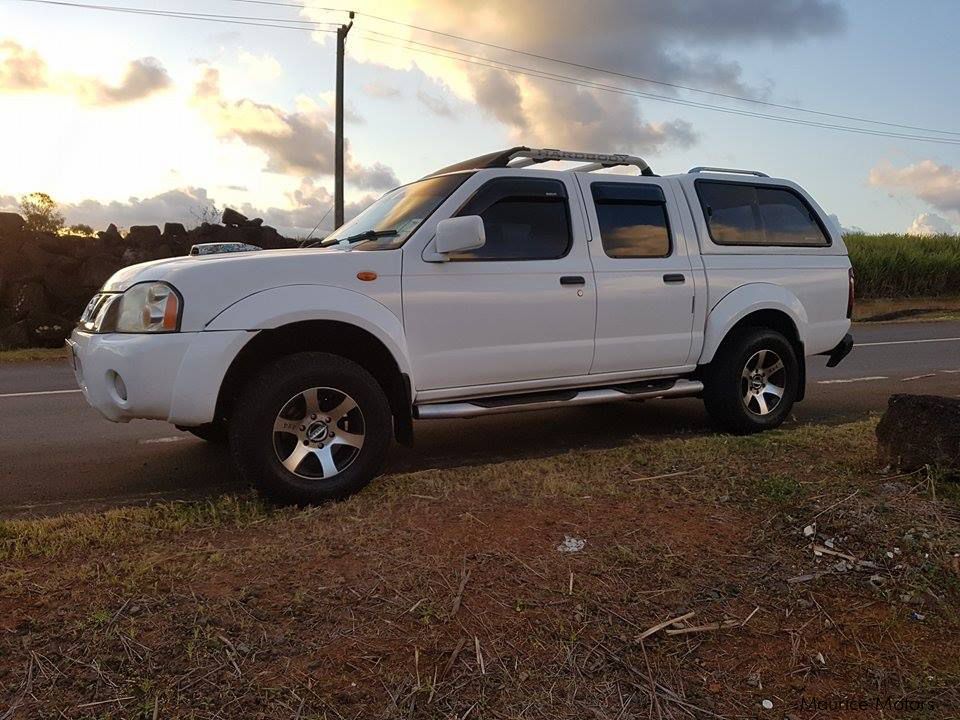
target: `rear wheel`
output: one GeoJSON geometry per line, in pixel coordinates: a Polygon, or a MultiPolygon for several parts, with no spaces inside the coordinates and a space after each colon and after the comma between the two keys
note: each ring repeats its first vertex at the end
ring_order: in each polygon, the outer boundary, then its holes
{"type": "Polygon", "coordinates": [[[355,362],[327,353],[299,353],[281,359],[267,367],[247,385],[238,401],[230,426],[231,451],[240,474],[268,497],[283,503],[311,504],[344,497],[361,489],[380,471],[391,439],[392,420],[388,400],[377,380],[355,362]]]}
{"type": "Polygon", "coordinates": [[[738,330],[726,340],[718,355],[705,370],[704,400],[709,416],[720,429],[737,434],[749,434],[779,426],[789,414],[798,393],[800,378],[799,364],[793,345],[780,333],[770,329],[749,327],[738,330]]]}

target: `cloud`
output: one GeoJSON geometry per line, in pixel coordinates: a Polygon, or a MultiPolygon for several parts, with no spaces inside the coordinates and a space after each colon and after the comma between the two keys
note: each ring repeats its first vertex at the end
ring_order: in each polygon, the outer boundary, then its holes
{"type": "Polygon", "coordinates": [[[402,96],[401,91],[397,88],[386,84],[380,81],[374,80],[362,86],[361,91],[366,95],[372,98],[381,99],[396,99],[402,96]]]}
{"type": "MultiPolygon", "coordinates": [[[[124,201],[102,202],[88,199],[77,203],[61,203],[60,208],[68,225],[82,223],[101,230],[111,223],[124,227],[135,225],[162,225],[166,222],[180,222],[190,227],[198,225],[202,221],[218,221],[223,207],[204,187],[185,187],[170,190],[147,198],[131,197],[124,201]]],[[[313,236],[321,237],[333,230],[333,197],[330,190],[309,178],[304,178],[295,190],[287,194],[288,207],[259,207],[248,202],[235,207],[246,216],[263,218],[266,224],[277,228],[282,234],[292,237],[305,237],[320,223],[313,236]]],[[[345,205],[345,218],[352,218],[376,199],[376,195],[368,194],[345,205]]],[[[18,211],[17,199],[11,196],[0,195],[0,211],[18,211]]]]}
{"type": "Polygon", "coordinates": [[[35,91],[45,89],[48,85],[46,61],[36,52],[25,48],[16,42],[8,39],[0,41],[0,91],[35,91]]]}
{"type": "Polygon", "coordinates": [[[0,92],[50,92],[75,95],[86,104],[106,106],[127,103],[142,99],[171,86],[172,82],[167,72],[157,59],[148,57],[129,62],[118,84],[110,84],[100,78],[66,74],[54,76],[50,73],[45,60],[35,51],[26,48],[12,40],[2,40],[0,44],[0,92]]]}
{"type": "Polygon", "coordinates": [[[101,229],[112,223],[122,227],[128,227],[132,225],[161,225],[166,222],[182,222],[189,225],[196,225],[215,204],[205,188],[187,187],[172,190],[147,198],[131,197],[124,201],[113,201],[106,203],[90,199],[75,203],[60,203],[60,209],[68,224],[86,224],[96,229],[101,229]]]}
{"type": "MultiPolygon", "coordinates": [[[[205,114],[219,136],[226,139],[235,139],[262,151],[267,155],[266,171],[297,176],[331,175],[334,171],[334,134],[327,122],[327,111],[312,101],[301,97],[297,104],[297,109],[291,112],[270,104],[259,103],[247,98],[230,100],[223,97],[220,86],[218,69],[209,66],[204,68],[194,90],[194,102],[205,114]]],[[[380,163],[368,167],[358,163],[350,154],[349,147],[345,146],[346,181],[360,188],[386,188],[398,185],[399,181],[392,169],[380,163]]]]}
{"type": "Polygon", "coordinates": [[[924,236],[944,234],[948,234],[953,235],[957,234],[957,229],[951,222],[941,216],[934,213],[920,213],[913,221],[906,231],[907,235],[915,235],[924,236]]]}
{"type": "Polygon", "coordinates": [[[131,61],[118,85],[111,85],[97,78],[78,78],[74,84],[77,92],[87,103],[101,106],[127,103],[143,99],[170,87],[172,82],[167,72],[157,59],[149,57],[131,61]]]}
{"type": "Polygon", "coordinates": [[[854,234],[863,234],[864,232],[862,227],[854,225],[846,226],[841,223],[837,214],[833,213],[828,215],[829,220],[838,231],[844,236],[854,234]]]}
{"type": "MultiPolygon", "coordinates": [[[[296,190],[288,194],[289,208],[270,207],[265,209],[260,209],[246,202],[239,210],[249,217],[262,217],[267,224],[275,226],[293,237],[305,237],[313,231],[313,237],[321,237],[333,231],[333,206],[334,200],[331,191],[309,178],[304,178],[296,190]]],[[[345,204],[344,213],[347,220],[352,219],[376,199],[375,195],[365,195],[359,199],[345,204]]]]}
{"type": "MultiPolygon", "coordinates": [[[[838,0],[787,0],[759,3],[749,0],[692,0],[684,3],[611,0],[590,3],[549,0],[490,0],[466,5],[458,0],[395,0],[391,4],[392,19],[501,46],[521,48],[532,55],[517,55],[481,45],[470,45],[469,52],[480,57],[606,84],[662,94],[678,94],[678,89],[603,73],[590,68],[608,68],[616,72],[756,98],[769,97],[770,85],[748,82],[739,63],[723,54],[727,50],[763,44],[773,47],[842,31],[846,23],[846,13],[838,0]],[[549,62],[542,58],[560,58],[576,63],[579,67],[549,62]],[[571,37],[601,39],[595,42],[570,43],[571,37]]],[[[627,150],[639,153],[656,151],[669,145],[686,146],[695,140],[694,128],[680,119],[651,124],[644,119],[642,99],[466,64],[455,59],[410,51],[379,35],[374,43],[362,34],[351,38],[351,54],[355,59],[400,70],[419,71],[448,87],[455,97],[478,105],[484,112],[509,127],[515,141],[556,146],[569,141],[582,150],[627,150]],[[627,113],[623,118],[600,118],[598,108],[602,114],[627,113]],[[629,131],[623,138],[605,134],[608,130],[629,131]]],[[[455,42],[424,31],[396,26],[387,33],[403,40],[453,47],[455,42]]],[[[356,0],[356,10],[377,13],[381,0],[356,0]]],[[[304,13],[321,21],[321,11],[307,8],[304,13]]]]}
{"type": "Polygon", "coordinates": [[[417,99],[423,105],[432,113],[438,116],[448,118],[454,117],[454,112],[449,102],[442,96],[433,96],[421,89],[417,93],[417,99]]]}
{"type": "Polygon", "coordinates": [[[599,148],[605,151],[630,152],[639,149],[643,152],[655,153],[665,146],[688,147],[696,141],[696,135],[691,125],[683,120],[654,123],[645,123],[635,102],[623,96],[607,94],[592,90],[579,89],[557,95],[532,86],[523,94],[524,125],[514,128],[513,139],[518,142],[530,137],[530,143],[580,150],[599,148]]]}
{"type": "Polygon", "coordinates": [[[502,123],[522,129],[526,127],[527,121],[522,106],[523,101],[520,87],[515,79],[511,75],[491,69],[485,70],[476,69],[471,72],[471,81],[476,101],[485,110],[502,123]]]}
{"type": "Polygon", "coordinates": [[[269,82],[280,78],[283,74],[283,70],[279,61],[274,57],[267,53],[257,55],[246,51],[241,51],[238,58],[241,66],[247,76],[251,79],[258,82],[269,82]]]}
{"type": "Polygon", "coordinates": [[[960,212],[960,171],[949,165],[941,165],[932,160],[925,160],[902,168],[897,168],[887,161],[871,169],[869,176],[869,183],[874,186],[887,188],[915,196],[938,210],[946,212],[960,212]]]}

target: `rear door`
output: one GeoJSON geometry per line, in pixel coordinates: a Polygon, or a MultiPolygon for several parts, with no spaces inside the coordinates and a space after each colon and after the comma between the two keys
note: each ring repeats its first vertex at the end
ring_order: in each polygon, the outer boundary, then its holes
{"type": "Polygon", "coordinates": [[[595,355],[591,373],[677,369],[688,365],[694,321],[695,279],[683,232],[679,206],[669,181],[657,178],[582,173],[577,175],[584,195],[591,232],[590,253],[594,269],[597,295],[597,321],[595,355]]]}
{"type": "Polygon", "coordinates": [[[576,181],[572,177],[526,170],[522,175],[513,174],[479,173],[462,186],[450,200],[459,208],[452,216],[480,215],[485,226],[486,244],[479,249],[449,257],[447,262],[430,262],[430,254],[415,246],[405,247],[403,278],[404,323],[418,391],[497,385],[587,375],[593,358],[596,297],[582,214],[579,207],[576,181]]]}

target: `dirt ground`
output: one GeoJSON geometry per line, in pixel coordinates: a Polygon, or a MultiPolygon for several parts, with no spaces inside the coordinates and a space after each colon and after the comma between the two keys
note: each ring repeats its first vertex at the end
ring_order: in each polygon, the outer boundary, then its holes
{"type": "Polygon", "coordinates": [[[960,493],[957,483],[932,470],[904,476],[877,466],[872,421],[836,426],[810,426],[745,438],[638,439],[624,447],[508,463],[383,478],[349,501],[306,510],[273,510],[246,496],[0,524],[0,718],[10,718],[815,718],[948,718],[960,715],[960,493]]]}

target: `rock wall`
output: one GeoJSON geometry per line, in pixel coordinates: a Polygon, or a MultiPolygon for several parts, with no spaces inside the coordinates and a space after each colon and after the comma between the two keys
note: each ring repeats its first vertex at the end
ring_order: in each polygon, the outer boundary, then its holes
{"type": "Polygon", "coordinates": [[[192,244],[212,242],[242,242],[268,249],[294,247],[298,242],[282,236],[272,227],[264,226],[259,219],[250,220],[230,209],[224,212],[222,225],[205,223],[188,231],[181,223],[166,223],[162,230],[156,226],[134,226],[123,236],[113,224],[94,238],[36,233],[25,230],[23,218],[13,213],[0,213],[0,349],[27,347],[55,347],[61,345],[76,324],[87,302],[116,270],[136,263],[187,254],[192,244]]]}

